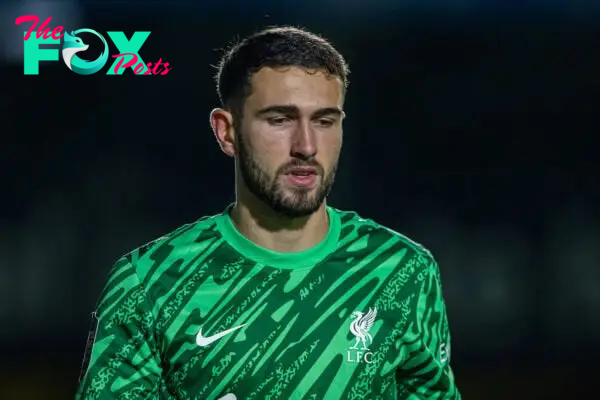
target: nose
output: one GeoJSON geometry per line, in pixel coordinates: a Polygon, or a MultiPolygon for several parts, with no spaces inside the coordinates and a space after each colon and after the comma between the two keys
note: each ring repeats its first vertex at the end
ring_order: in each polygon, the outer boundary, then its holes
{"type": "Polygon", "coordinates": [[[311,123],[300,123],[294,134],[291,150],[291,156],[303,159],[309,159],[315,156],[317,152],[316,140],[315,133],[310,124],[311,123]]]}

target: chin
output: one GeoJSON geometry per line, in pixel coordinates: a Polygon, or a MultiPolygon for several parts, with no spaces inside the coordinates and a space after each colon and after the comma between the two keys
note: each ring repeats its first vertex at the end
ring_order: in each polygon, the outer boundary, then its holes
{"type": "Polygon", "coordinates": [[[308,197],[313,198],[315,197],[318,190],[318,185],[307,187],[298,187],[294,186],[286,188],[285,192],[288,197],[295,198],[301,197],[304,198],[308,197]]]}
{"type": "Polygon", "coordinates": [[[286,190],[283,197],[288,204],[295,204],[312,203],[317,200],[318,187],[312,187],[310,188],[290,188],[286,190]]]}
{"type": "Polygon", "coordinates": [[[317,211],[322,204],[317,204],[316,190],[309,190],[303,189],[302,193],[298,193],[298,190],[286,190],[286,193],[280,199],[280,200],[275,208],[284,214],[291,217],[305,217],[317,211]]]}

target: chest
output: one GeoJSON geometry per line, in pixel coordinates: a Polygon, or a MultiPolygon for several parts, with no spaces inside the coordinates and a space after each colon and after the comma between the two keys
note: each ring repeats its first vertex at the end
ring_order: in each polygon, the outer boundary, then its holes
{"type": "Polygon", "coordinates": [[[395,328],[397,319],[378,295],[383,284],[358,284],[355,278],[346,283],[339,282],[340,272],[334,270],[284,271],[265,268],[254,274],[234,276],[222,283],[209,278],[197,285],[169,314],[168,323],[159,321],[164,368],[169,390],[180,398],[194,397],[213,398],[229,393],[243,394],[243,399],[286,398],[361,398],[351,395],[385,390],[393,376],[390,361],[395,359],[398,332],[395,328]]]}

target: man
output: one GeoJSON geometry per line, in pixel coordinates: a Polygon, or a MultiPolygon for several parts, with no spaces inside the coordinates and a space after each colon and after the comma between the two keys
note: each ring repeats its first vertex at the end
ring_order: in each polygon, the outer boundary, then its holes
{"type": "Polygon", "coordinates": [[[236,202],[217,215],[200,219],[125,255],[115,264],[94,314],[95,324],[77,396],[90,399],[460,399],[450,366],[450,336],[437,263],[426,249],[403,236],[351,212],[344,212],[327,206],[325,200],[333,182],[342,143],[343,102],[346,93],[348,69],[342,56],[324,39],[295,28],[269,28],[236,44],[223,58],[216,80],[222,108],[213,110],[209,120],[221,150],[236,161],[236,202]]]}

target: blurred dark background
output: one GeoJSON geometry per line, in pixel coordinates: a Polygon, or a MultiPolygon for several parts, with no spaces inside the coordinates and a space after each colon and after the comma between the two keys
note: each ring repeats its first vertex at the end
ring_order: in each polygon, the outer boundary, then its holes
{"type": "MultiPolygon", "coordinates": [[[[0,162],[3,176],[0,200],[0,399],[72,399],[87,337],[89,317],[110,267],[120,255],[200,216],[218,213],[233,199],[233,164],[219,151],[208,125],[208,112],[218,104],[213,79],[221,48],[233,40],[268,25],[295,24],[325,35],[346,56],[353,70],[346,108],[345,143],[338,180],[329,203],[339,208],[353,209],[426,245],[435,253],[441,268],[453,337],[452,362],[464,399],[594,399],[600,342],[600,167],[596,142],[600,96],[600,2],[517,2],[317,0],[268,2],[90,1],[0,1],[2,24],[1,114],[3,123],[0,162]],[[105,76],[108,65],[96,75],[82,76],[69,71],[62,61],[41,63],[39,76],[23,76],[23,30],[13,20],[28,13],[53,18],[48,27],[63,25],[68,31],[84,28],[105,31],[152,31],[140,53],[145,62],[168,61],[173,69],[165,76],[134,76],[130,68],[121,76],[105,76]]],[[[96,58],[91,47],[86,56],[96,58]]]]}

